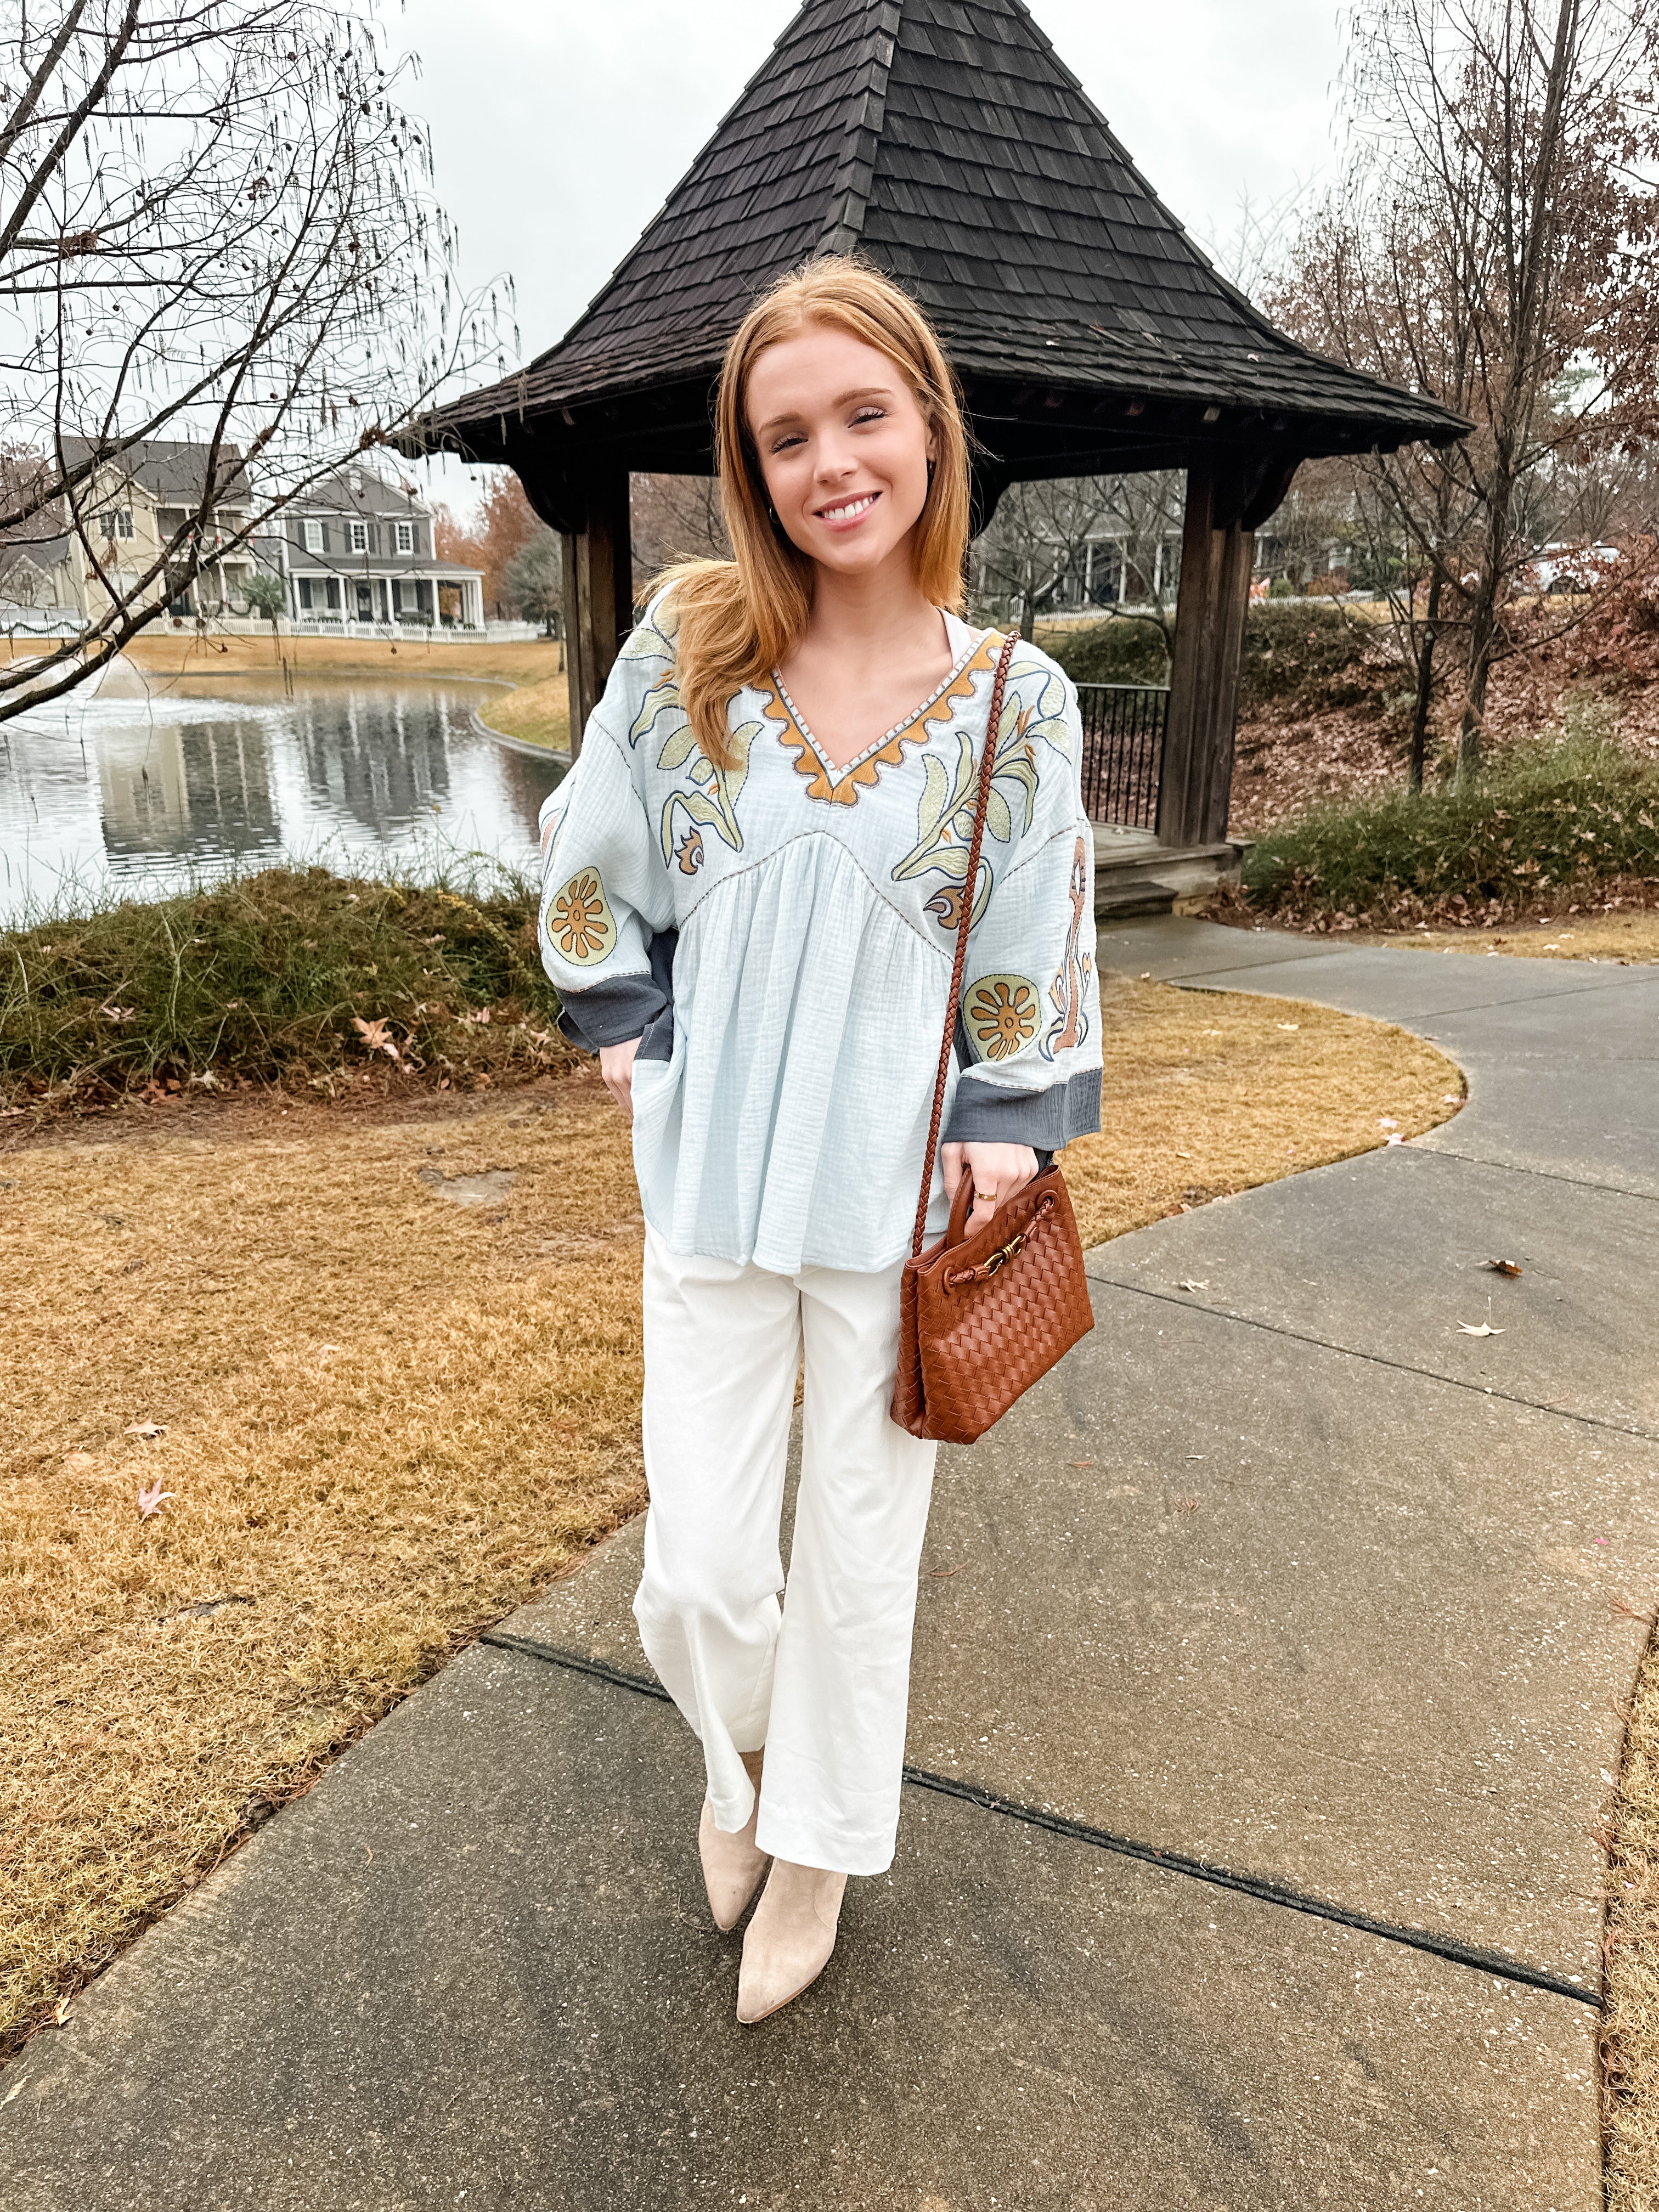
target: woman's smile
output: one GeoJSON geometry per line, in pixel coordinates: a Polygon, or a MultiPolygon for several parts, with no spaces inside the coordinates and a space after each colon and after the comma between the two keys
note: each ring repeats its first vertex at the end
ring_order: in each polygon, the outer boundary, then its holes
{"type": "Polygon", "coordinates": [[[845,528],[855,524],[869,513],[881,495],[880,491],[870,490],[850,495],[840,495],[832,503],[817,507],[813,511],[817,520],[832,528],[845,528]]]}

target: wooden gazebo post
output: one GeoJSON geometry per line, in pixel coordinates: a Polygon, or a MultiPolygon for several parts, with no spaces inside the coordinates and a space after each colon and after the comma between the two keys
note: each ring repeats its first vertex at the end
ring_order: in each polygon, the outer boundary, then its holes
{"type": "Polygon", "coordinates": [[[556,491],[538,480],[533,461],[527,456],[514,459],[535,507],[559,533],[562,540],[566,672],[569,706],[569,747],[573,759],[579,755],[586,721],[599,701],[634,615],[629,470],[623,464],[604,463],[562,476],[556,491]]]}
{"type": "Polygon", "coordinates": [[[1232,769],[1239,665],[1255,546],[1254,532],[1243,526],[1239,472],[1207,459],[1196,461],[1188,471],[1181,567],[1157,820],[1159,842],[1176,850],[1212,845],[1225,836],[1232,769]]]}

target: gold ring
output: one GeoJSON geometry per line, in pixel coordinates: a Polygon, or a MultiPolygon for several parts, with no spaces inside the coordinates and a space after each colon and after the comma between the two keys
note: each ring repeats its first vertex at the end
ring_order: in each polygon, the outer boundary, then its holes
{"type": "Polygon", "coordinates": [[[975,1202],[995,1203],[995,1194],[975,1190],[974,1196],[975,1202]]]}

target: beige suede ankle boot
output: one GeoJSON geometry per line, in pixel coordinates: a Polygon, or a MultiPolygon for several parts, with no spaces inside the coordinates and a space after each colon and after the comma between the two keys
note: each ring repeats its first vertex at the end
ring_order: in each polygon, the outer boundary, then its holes
{"type": "Polygon", "coordinates": [[[780,1860],[774,1863],[771,1875],[744,1937],[736,2017],[741,2024],[756,2024],[792,2001],[817,1978],[833,1953],[847,1875],[780,1860]]]}
{"type": "Polygon", "coordinates": [[[699,1848],[710,1910],[717,1927],[724,1933],[734,1927],[757,1890],[771,1861],[756,1847],[756,1833],[764,1751],[741,1755],[756,1791],[756,1803],[743,1830],[730,1834],[715,1826],[711,1802],[705,1796],[699,1827],[699,1848]]]}

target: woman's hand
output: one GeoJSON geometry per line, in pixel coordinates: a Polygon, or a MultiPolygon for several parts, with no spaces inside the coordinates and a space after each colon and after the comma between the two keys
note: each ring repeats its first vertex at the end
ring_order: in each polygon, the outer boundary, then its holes
{"type": "Polygon", "coordinates": [[[1002,1143],[974,1142],[946,1145],[943,1147],[942,1165],[947,1194],[953,1201],[962,1174],[970,1174],[975,1198],[966,1224],[969,1233],[990,1224],[997,1207],[1013,1196],[1036,1176],[1036,1157],[1031,1147],[1002,1143]]]}
{"type": "Polygon", "coordinates": [[[633,1069],[641,1039],[635,1038],[622,1043],[601,1047],[599,1056],[600,1072],[605,1085],[628,1121],[631,1124],[633,1115],[631,1088],[633,1069]]]}

